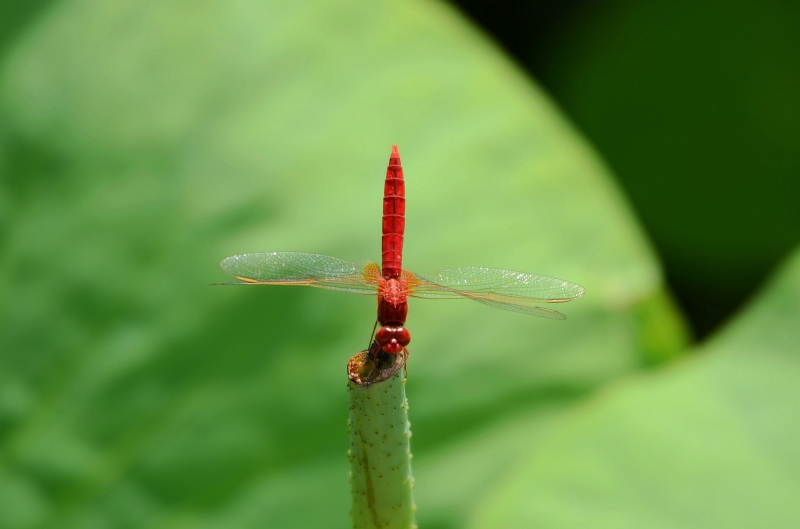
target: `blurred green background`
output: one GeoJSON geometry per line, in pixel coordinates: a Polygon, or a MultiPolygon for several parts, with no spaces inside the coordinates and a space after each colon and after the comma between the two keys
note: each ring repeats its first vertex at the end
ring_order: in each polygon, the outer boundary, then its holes
{"type": "Polygon", "coordinates": [[[504,16],[530,28],[505,42],[518,64],[460,11],[477,14],[482,4],[347,1],[267,2],[252,0],[183,2],[69,1],[0,4],[0,528],[348,527],[346,361],[364,346],[374,319],[375,299],[307,289],[210,287],[227,278],[217,265],[227,255],[258,251],[307,251],[354,260],[379,257],[382,180],[392,143],[401,147],[408,196],[405,265],[415,271],[462,266],[502,267],[562,277],[587,287],[584,298],[563,307],[567,322],[546,321],[457,301],[412,301],[407,324],[413,335],[408,383],[419,525],[435,529],[502,527],[790,527],[800,516],[799,385],[800,254],[797,249],[798,17],[794,3],[669,3],[669,7],[619,2],[604,8],[571,1],[559,12],[527,4],[524,14],[551,13],[551,26],[508,9],[504,16]],[[520,64],[542,79],[550,96],[520,64]]]}
{"type": "Polygon", "coordinates": [[[567,0],[562,2],[506,0],[457,0],[457,4],[486,25],[511,54],[542,83],[602,154],[619,179],[664,263],[666,276],[697,336],[705,336],[732,314],[800,240],[800,178],[800,68],[800,3],[786,0],[744,1],[717,0],[658,2],[567,0]]]}

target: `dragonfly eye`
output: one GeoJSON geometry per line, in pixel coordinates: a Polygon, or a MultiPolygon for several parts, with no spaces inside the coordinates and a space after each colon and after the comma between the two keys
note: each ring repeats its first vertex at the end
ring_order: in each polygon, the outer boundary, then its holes
{"type": "Polygon", "coordinates": [[[410,342],[410,334],[408,330],[402,327],[401,327],[394,330],[394,337],[398,342],[402,346],[407,346],[410,342]]]}
{"type": "Polygon", "coordinates": [[[382,346],[388,344],[393,337],[393,329],[386,327],[381,327],[376,334],[375,339],[378,344],[382,346]]]}
{"type": "MultiPolygon", "coordinates": [[[[408,330],[402,327],[381,327],[376,334],[375,339],[376,342],[383,347],[395,341],[401,347],[407,346],[410,342],[410,334],[408,330]]],[[[386,352],[390,352],[387,349],[386,352]]]]}

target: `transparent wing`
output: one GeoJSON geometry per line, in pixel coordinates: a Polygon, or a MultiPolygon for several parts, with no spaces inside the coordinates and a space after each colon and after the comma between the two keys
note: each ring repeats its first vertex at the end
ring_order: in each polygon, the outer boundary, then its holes
{"type": "Polygon", "coordinates": [[[408,274],[409,296],[421,298],[456,299],[461,298],[471,299],[492,307],[553,319],[565,319],[563,315],[551,309],[532,306],[528,303],[558,303],[570,301],[583,295],[584,291],[583,287],[573,283],[550,277],[507,270],[471,267],[437,271],[423,275],[408,274]]]}
{"type": "Polygon", "coordinates": [[[567,319],[565,315],[552,309],[531,305],[520,304],[476,297],[470,297],[467,299],[472,299],[478,302],[494,308],[532,315],[549,319],[553,319],[562,320],[567,319]]]}
{"type": "Polygon", "coordinates": [[[226,258],[220,264],[224,271],[242,281],[240,284],[299,285],[353,293],[373,295],[377,293],[380,268],[376,263],[370,262],[355,263],[324,255],[293,252],[271,252],[236,255],[226,258]]]}

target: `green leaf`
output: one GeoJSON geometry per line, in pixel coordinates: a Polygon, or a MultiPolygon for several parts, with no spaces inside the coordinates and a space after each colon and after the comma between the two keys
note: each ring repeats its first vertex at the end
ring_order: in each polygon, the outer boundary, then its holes
{"type": "Polygon", "coordinates": [[[530,47],[546,86],[612,165],[653,240],[679,298],[692,317],[693,327],[703,335],[734,311],[800,239],[800,211],[795,204],[800,192],[800,162],[796,155],[800,145],[800,71],[796,67],[800,46],[795,29],[800,25],[800,3],[776,0],[756,3],[721,0],[654,2],[623,1],[598,3],[582,16],[572,17],[547,39],[547,49],[530,47]]]}
{"type": "Polygon", "coordinates": [[[545,445],[492,491],[470,527],[627,528],[791,528],[800,517],[800,452],[797,448],[800,426],[797,416],[800,399],[800,329],[796,323],[800,309],[800,248],[753,304],[699,351],[701,355],[659,373],[639,376],[616,386],[591,401],[572,420],[541,444],[545,445]]]}
{"type": "MultiPolygon", "coordinates": [[[[560,308],[570,319],[560,323],[499,311],[465,301],[412,301],[407,326],[412,334],[408,392],[422,490],[446,477],[435,456],[501,427],[508,417],[568,408],[606,382],[675,356],[687,339],[682,323],[664,291],[659,266],[621,196],[598,159],[532,83],[446,6],[433,3],[200,1],[195,3],[58,1],[16,43],[0,64],[0,451],[0,527],[347,527],[346,361],[366,344],[375,316],[375,299],[307,289],[208,287],[227,278],[217,263],[230,254],[276,250],[323,253],[352,261],[379,256],[381,193],[390,146],[400,144],[408,194],[405,265],[415,271],[470,266],[507,268],[559,277],[584,285],[586,296],[560,308]]],[[[458,463],[466,493],[456,501],[418,497],[420,524],[438,517],[461,521],[475,503],[488,474],[480,462],[463,459],[458,463]]],[[[510,450],[501,456],[507,465],[517,456],[510,450]]]]}

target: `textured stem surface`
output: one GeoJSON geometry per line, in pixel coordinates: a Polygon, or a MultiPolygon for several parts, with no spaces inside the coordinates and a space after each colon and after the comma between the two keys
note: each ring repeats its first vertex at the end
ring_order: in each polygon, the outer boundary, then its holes
{"type": "Polygon", "coordinates": [[[349,419],[352,504],[352,516],[354,529],[409,529],[417,527],[414,521],[415,508],[412,497],[413,485],[410,462],[410,425],[408,421],[408,407],[405,395],[403,371],[403,355],[393,355],[391,363],[373,371],[373,364],[366,353],[360,353],[352,358],[348,366],[350,407],[349,419]]]}

